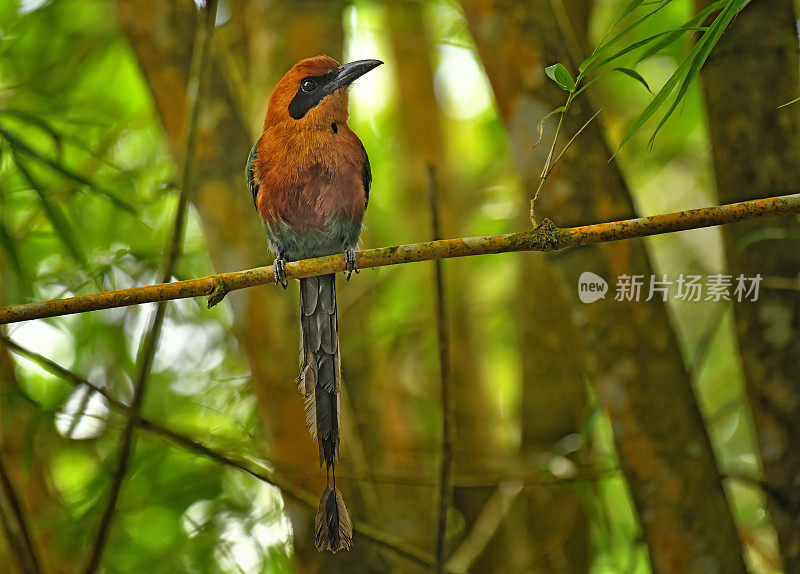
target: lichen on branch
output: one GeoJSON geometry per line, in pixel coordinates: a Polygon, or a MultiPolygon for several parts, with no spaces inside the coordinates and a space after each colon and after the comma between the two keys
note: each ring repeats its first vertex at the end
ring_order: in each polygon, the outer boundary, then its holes
{"type": "MultiPolygon", "coordinates": [[[[449,239],[358,251],[356,255],[359,269],[456,257],[524,251],[549,251],[733,223],[751,219],[780,216],[800,213],[800,193],[646,217],[561,229],[546,220],[532,230],[508,234],[449,239]]],[[[274,283],[273,266],[268,266],[181,281],[159,284],[0,308],[0,325],[29,320],[153,302],[203,296],[209,297],[209,306],[218,303],[228,292],[245,288],[274,283]]],[[[293,279],[345,271],[345,261],[341,254],[287,263],[286,279],[293,279]]]]}

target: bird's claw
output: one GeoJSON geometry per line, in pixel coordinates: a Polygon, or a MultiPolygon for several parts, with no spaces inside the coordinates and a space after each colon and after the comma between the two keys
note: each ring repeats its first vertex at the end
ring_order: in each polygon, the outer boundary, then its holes
{"type": "Polygon", "coordinates": [[[347,280],[349,281],[353,272],[359,274],[354,248],[347,248],[344,252],[344,256],[346,265],[345,270],[347,280]]]}
{"type": "Polygon", "coordinates": [[[280,256],[275,259],[273,264],[274,274],[276,284],[280,284],[285,290],[288,285],[288,281],[286,279],[285,265],[286,261],[285,257],[280,256]]]}

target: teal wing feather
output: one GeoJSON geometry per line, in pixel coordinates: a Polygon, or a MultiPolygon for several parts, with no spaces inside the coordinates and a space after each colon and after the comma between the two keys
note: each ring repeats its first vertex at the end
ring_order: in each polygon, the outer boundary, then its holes
{"type": "Polygon", "coordinates": [[[254,205],[257,207],[257,196],[259,188],[259,185],[255,178],[254,169],[254,162],[256,158],[258,142],[256,142],[251,149],[247,162],[245,171],[246,179],[252,195],[254,205]]]}

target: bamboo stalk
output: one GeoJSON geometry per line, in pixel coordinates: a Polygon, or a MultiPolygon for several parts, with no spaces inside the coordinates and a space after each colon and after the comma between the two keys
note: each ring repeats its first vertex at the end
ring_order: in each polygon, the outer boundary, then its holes
{"type": "MultiPolygon", "coordinates": [[[[180,193],[173,226],[173,231],[164,248],[163,283],[172,277],[176,263],[181,254],[186,224],[189,198],[192,187],[191,179],[193,155],[200,109],[200,95],[209,60],[217,10],[217,0],[208,0],[202,15],[198,21],[188,87],[185,125],[186,131],[180,169],[180,193]]],[[[117,464],[111,478],[111,486],[84,572],[88,574],[93,574],[100,569],[105,548],[116,511],[123,484],[127,476],[135,444],[135,432],[141,418],[141,411],[166,312],[166,301],[159,303],[153,315],[137,356],[137,376],[134,385],[134,394],[128,417],[120,442],[117,464]]]]}
{"type": "MultiPolygon", "coordinates": [[[[448,326],[447,303],[444,272],[441,260],[437,259],[435,263],[435,275],[437,322],[437,339],[439,350],[440,382],[440,391],[442,415],[441,456],[438,490],[438,516],[436,534],[436,560],[435,571],[440,574],[446,571],[447,549],[447,515],[452,496],[452,479],[453,439],[452,435],[453,403],[450,380],[450,349],[448,326]]],[[[434,168],[429,165],[430,195],[433,240],[441,238],[438,189],[434,168]]]]}

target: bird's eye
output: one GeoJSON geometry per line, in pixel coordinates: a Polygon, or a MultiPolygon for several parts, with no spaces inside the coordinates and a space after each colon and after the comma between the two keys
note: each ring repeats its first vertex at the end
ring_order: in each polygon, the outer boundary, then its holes
{"type": "Polygon", "coordinates": [[[303,91],[308,93],[312,92],[316,89],[317,85],[315,81],[310,79],[306,79],[301,82],[301,86],[300,86],[303,91]]]}

